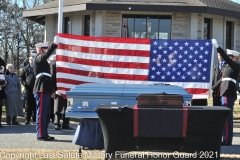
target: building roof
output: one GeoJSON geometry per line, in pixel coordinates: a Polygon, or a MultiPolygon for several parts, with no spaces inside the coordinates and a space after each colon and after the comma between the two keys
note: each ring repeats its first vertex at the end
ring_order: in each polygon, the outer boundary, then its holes
{"type": "MultiPolygon", "coordinates": [[[[232,17],[240,18],[240,4],[234,2],[230,0],[63,0],[63,12],[71,12],[89,10],[102,10],[133,11],[162,12],[175,12],[196,13],[206,13],[232,17]]],[[[26,10],[23,13],[23,17],[30,19],[39,23],[44,24],[45,15],[56,14],[58,13],[58,9],[59,1],[55,0],[54,1],[26,10]]]]}

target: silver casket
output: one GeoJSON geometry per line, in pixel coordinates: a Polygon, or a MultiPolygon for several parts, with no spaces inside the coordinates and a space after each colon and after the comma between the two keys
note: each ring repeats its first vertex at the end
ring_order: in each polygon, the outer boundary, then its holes
{"type": "Polygon", "coordinates": [[[192,99],[192,95],[187,92],[184,88],[177,86],[165,84],[151,84],[147,85],[139,84],[103,84],[87,83],[76,86],[66,93],[68,101],[68,106],[66,112],[66,117],[73,118],[98,118],[98,116],[94,109],[100,105],[129,105],[136,105],[136,98],[138,94],[153,94],[160,93],[164,92],[168,94],[181,94],[183,97],[185,105],[189,105],[192,99]]]}

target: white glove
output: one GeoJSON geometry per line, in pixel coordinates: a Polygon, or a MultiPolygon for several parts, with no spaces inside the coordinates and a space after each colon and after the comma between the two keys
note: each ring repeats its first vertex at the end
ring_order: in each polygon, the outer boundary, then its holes
{"type": "Polygon", "coordinates": [[[219,47],[217,42],[216,39],[212,39],[212,45],[216,48],[218,48],[219,47]]]}
{"type": "Polygon", "coordinates": [[[58,91],[57,91],[54,93],[58,95],[61,96],[60,92],[58,91]]]}
{"type": "Polygon", "coordinates": [[[60,41],[60,39],[58,35],[57,34],[54,38],[54,42],[57,46],[60,41]]]}

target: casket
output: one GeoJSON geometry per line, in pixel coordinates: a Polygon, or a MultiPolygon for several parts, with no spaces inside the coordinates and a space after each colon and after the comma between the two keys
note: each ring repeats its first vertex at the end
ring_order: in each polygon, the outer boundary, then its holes
{"type": "Polygon", "coordinates": [[[68,106],[66,112],[66,117],[75,118],[99,118],[94,109],[98,106],[111,105],[136,105],[136,99],[139,94],[153,94],[160,93],[164,92],[168,94],[179,94],[183,96],[183,105],[190,105],[192,97],[192,95],[187,92],[184,88],[177,86],[165,84],[153,84],[149,85],[137,84],[104,84],[86,83],[88,84],[83,84],[76,86],[72,89],[66,93],[68,100],[68,106]]]}

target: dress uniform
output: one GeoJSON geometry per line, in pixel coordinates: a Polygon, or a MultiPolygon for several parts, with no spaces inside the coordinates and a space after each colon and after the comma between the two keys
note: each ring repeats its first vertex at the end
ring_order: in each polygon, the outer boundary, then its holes
{"type": "Polygon", "coordinates": [[[60,130],[61,128],[60,120],[62,119],[63,123],[62,124],[62,129],[71,130],[73,130],[74,129],[70,127],[69,124],[70,119],[65,117],[65,113],[67,106],[67,100],[63,98],[59,92],[57,91],[58,89],[56,83],[56,63],[55,63],[51,65],[51,72],[52,80],[53,90],[55,90],[56,94],[56,96],[54,100],[54,111],[55,119],[54,117],[55,130],[60,130]]]}
{"type": "MultiPolygon", "coordinates": [[[[48,62],[50,65],[50,72],[52,80],[52,88],[54,93],[56,90],[56,82],[53,82],[53,79],[56,79],[56,75],[53,75],[52,74],[52,65],[56,63],[56,54],[55,54],[51,56],[50,56],[48,60],[48,62]]],[[[50,123],[51,121],[54,125],[54,100],[56,97],[55,98],[51,98],[50,113],[50,123]]],[[[55,73],[56,74],[56,70],[55,73]]]]}
{"type": "Polygon", "coordinates": [[[33,69],[34,73],[36,76],[35,84],[33,90],[34,95],[36,102],[36,132],[37,138],[38,140],[49,141],[54,140],[54,137],[50,137],[47,130],[49,121],[50,119],[50,111],[51,95],[54,95],[52,89],[51,77],[50,72],[50,66],[47,60],[52,53],[54,52],[57,47],[58,41],[59,36],[55,36],[54,39],[54,43],[52,43],[48,48],[48,43],[44,43],[36,44],[37,53],[38,53],[34,60],[33,65],[33,69]],[[48,50],[44,54],[44,48],[48,50]]]}
{"type": "MultiPolygon", "coordinates": [[[[225,65],[225,61],[224,61],[219,53],[218,52],[218,56],[219,62],[215,63],[214,63],[213,67],[213,71],[212,86],[214,86],[222,77],[222,72],[225,65]]],[[[212,90],[213,106],[220,106],[222,105],[221,101],[221,97],[219,93],[219,88],[220,82],[218,86],[217,86],[213,89],[212,90]]]]}
{"type": "Polygon", "coordinates": [[[240,70],[240,66],[238,62],[237,61],[240,53],[236,51],[230,50],[227,49],[227,55],[225,52],[221,47],[218,47],[216,40],[213,40],[213,44],[217,49],[218,53],[221,55],[224,60],[226,64],[226,65],[222,74],[222,78],[220,83],[220,87],[219,92],[220,90],[220,96],[222,96],[222,105],[227,107],[231,109],[231,113],[228,118],[224,129],[222,145],[232,145],[233,131],[233,109],[234,103],[237,98],[236,89],[236,85],[238,78],[240,70]]]}

